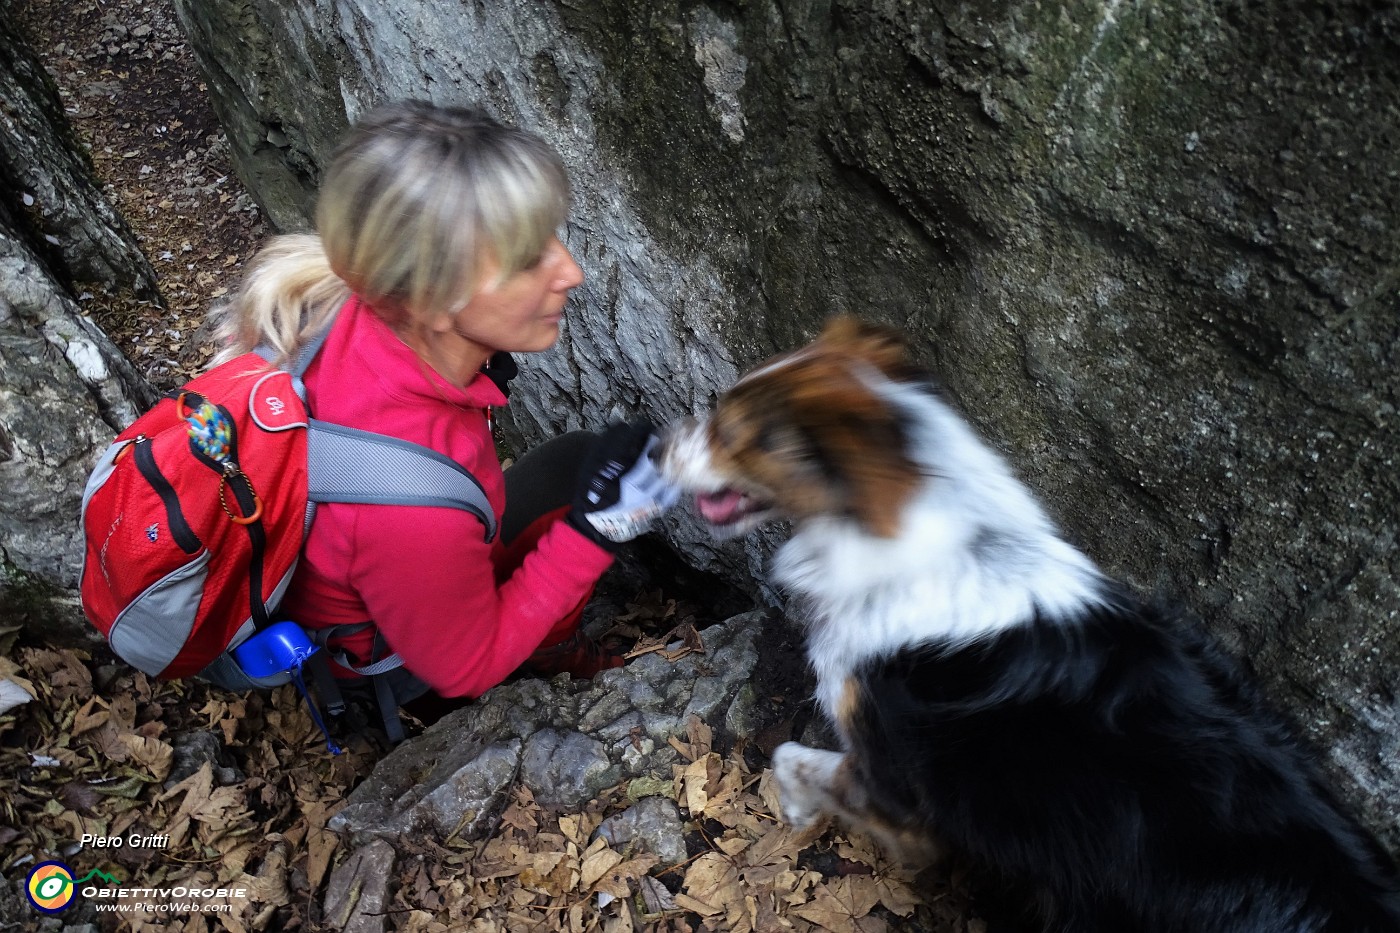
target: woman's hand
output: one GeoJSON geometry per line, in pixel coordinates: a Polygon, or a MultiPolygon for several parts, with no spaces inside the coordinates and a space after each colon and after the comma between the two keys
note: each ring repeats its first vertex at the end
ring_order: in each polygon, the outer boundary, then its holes
{"type": "Polygon", "coordinates": [[[654,521],[677,501],[680,492],[660,477],[650,454],[657,441],[650,422],[641,421],[630,424],[617,423],[609,427],[600,438],[581,470],[579,486],[568,519],[573,526],[592,540],[609,550],[644,533],[654,521]]]}

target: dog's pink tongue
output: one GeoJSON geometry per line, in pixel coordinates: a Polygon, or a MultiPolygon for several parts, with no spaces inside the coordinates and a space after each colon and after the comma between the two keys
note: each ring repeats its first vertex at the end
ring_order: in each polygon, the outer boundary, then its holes
{"type": "Polygon", "coordinates": [[[742,494],[732,490],[727,490],[719,493],[708,494],[697,494],[696,499],[697,507],[702,517],[707,521],[713,524],[720,525],[732,522],[739,511],[742,494]]]}

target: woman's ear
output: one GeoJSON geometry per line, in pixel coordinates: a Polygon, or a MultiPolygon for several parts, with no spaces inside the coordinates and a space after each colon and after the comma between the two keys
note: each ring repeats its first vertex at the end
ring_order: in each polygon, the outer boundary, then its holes
{"type": "Polygon", "coordinates": [[[435,313],[425,319],[420,316],[419,325],[426,331],[434,335],[442,335],[455,331],[456,313],[445,311],[433,312],[435,313]]]}

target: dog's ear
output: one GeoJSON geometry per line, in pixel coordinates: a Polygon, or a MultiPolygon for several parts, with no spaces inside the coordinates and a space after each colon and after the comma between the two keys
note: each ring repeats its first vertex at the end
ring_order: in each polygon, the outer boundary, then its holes
{"type": "Polygon", "coordinates": [[[853,316],[845,315],[830,318],[818,339],[818,344],[839,353],[845,358],[865,361],[893,378],[902,378],[913,369],[907,345],[899,331],[887,326],[867,322],[853,316]]]}
{"type": "Polygon", "coordinates": [[[839,510],[858,520],[871,534],[883,537],[896,535],[904,505],[919,483],[919,472],[908,453],[908,427],[901,414],[843,362],[841,366],[812,366],[805,380],[789,382],[783,417],[796,431],[800,444],[789,435],[788,456],[805,461],[801,485],[810,491],[819,484],[808,484],[813,467],[820,471],[822,493],[820,511],[839,510]]]}
{"type": "Polygon", "coordinates": [[[884,407],[867,413],[861,419],[826,425],[814,438],[841,491],[845,509],[871,533],[880,537],[891,537],[898,533],[901,516],[907,501],[918,486],[918,471],[906,453],[906,428],[889,408],[884,407]]]}

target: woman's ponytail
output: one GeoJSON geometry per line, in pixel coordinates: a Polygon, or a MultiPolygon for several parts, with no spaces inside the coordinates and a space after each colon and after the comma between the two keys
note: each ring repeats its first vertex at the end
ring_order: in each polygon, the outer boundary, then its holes
{"type": "Polygon", "coordinates": [[[332,271],[319,236],[308,234],[283,235],[271,241],[253,258],[233,299],[214,312],[218,320],[218,335],[222,348],[213,362],[220,363],[263,345],[275,351],[274,366],[288,366],[302,347],[325,326],[351,294],[349,286],[332,271]]]}

